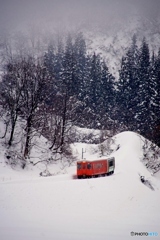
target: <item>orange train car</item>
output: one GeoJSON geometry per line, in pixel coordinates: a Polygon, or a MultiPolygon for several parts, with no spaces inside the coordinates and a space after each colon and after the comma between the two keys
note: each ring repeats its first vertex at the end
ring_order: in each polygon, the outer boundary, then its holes
{"type": "Polygon", "coordinates": [[[102,176],[110,175],[114,173],[115,165],[115,158],[114,157],[110,158],[101,160],[87,161],[78,161],[77,164],[77,178],[88,178],[102,176]]]}

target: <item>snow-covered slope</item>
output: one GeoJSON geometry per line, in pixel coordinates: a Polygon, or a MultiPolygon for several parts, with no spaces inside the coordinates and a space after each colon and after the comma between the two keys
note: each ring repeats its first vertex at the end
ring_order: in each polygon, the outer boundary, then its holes
{"type": "Polygon", "coordinates": [[[153,50],[156,54],[158,52],[160,44],[160,30],[159,28],[160,18],[151,18],[144,15],[140,15],[134,12],[126,19],[122,19],[119,21],[115,19],[110,20],[104,22],[100,25],[90,27],[81,30],[84,32],[85,37],[87,41],[87,47],[90,52],[95,52],[100,54],[106,61],[108,65],[110,72],[118,79],[118,71],[120,67],[122,56],[125,56],[127,49],[131,46],[133,35],[135,34],[137,38],[137,45],[140,46],[144,37],[145,37],[150,49],[150,53],[152,54],[153,50]]]}
{"type": "MultiPolygon", "coordinates": [[[[43,240],[41,239],[49,240],[54,239],[59,240],[68,239],[66,240],[101,239],[99,240],[114,239],[132,239],[131,232],[145,233],[154,232],[160,234],[159,230],[160,216],[160,176],[156,175],[152,176],[141,162],[140,160],[142,153],[142,144],[138,135],[131,132],[124,132],[115,136],[115,141],[118,148],[110,154],[116,158],[116,166],[115,173],[108,177],[104,177],[93,179],[86,179],[80,180],[72,178],[76,171],[75,164],[66,169],[66,173],[59,175],[46,178],[38,177],[37,173],[33,176],[29,175],[27,170],[25,172],[9,169],[4,165],[1,153],[0,174],[0,239],[5,240],[43,240]],[[153,190],[141,183],[139,179],[139,173],[145,176],[153,186],[153,190]]],[[[99,158],[99,154],[97,150],[98,145],[91,145],[78,143],[72,146],[73,152],[80,160],[82,148],[85,148],[85,159],[94,159],[99,158]]],[[[146,239],[146,235],[136,238],[146,239]]],[[[147,239],[154,239],[148,235],[147,239]]]]}

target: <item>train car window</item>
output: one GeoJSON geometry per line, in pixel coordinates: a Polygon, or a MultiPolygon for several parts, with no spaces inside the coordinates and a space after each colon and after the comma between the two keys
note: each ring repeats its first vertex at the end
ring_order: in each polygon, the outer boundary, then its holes
{"type": "Polygon", "coordinates": [[[88,163],[87,165],[87,169],[91,169],[92,165],[91,167],[91,163],[88,163]]]}
{"type": "Polygon", "coordinates": [[[79,162],[77,165],[77,169],[81,169],[81,164],[79,162]]]}
{"type": "Polygon", "coordinates": [[[109,161],[109,167],[112,167],[113,165],[113,161],[109,161]]]}

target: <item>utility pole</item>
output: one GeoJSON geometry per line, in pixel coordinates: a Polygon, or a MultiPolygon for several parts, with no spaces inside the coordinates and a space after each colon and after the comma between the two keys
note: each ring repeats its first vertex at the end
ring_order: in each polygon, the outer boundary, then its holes
{"type": "Polygon", "coordinates": [[[84,156],[84,153],[86,153],[86,149],[83,149],[82,147],[82,160],[84,156]]]}

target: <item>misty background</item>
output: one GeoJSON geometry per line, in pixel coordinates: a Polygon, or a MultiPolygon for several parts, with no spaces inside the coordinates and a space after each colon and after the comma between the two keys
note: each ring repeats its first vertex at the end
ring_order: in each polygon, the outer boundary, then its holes
{"type": "Polygon", "coordinates": [[[121,58],[125,54],[127,49],[131,45],[133,35],[135,34],[137,38],[137,44],[141,44],[143,38],[145,37],[150,47],[151,52],[156,52],[157,54],[160,44],[160,15],[159,11],[160,7],[160,0],[80,0],[82,1],[74,0],[0,0],[0,60],[2,63],[6,61],[6,56],[13,55],[11,54],[15,51],[20,53],[18,54],[30,52],[37,56],[42,54],[47,50],[48,44],[55,42],[60,37],[65,41],[69,33],[72,34],[73,38],[81,31],[86,41],[87,49],[90,52],[95,52],[101,54],[107,63],[110,70],[117,79],[120,66],[121,58]]]}
{"type": "Polygon", "coordinates": [[[75,29],[87,27],[101,26],[110,27],[116,23],[118,27],[120,23],[123,24],[127,23],[132,15],[137,14],[152,20],[156,21],[159,16],[160,2],[159,0],[83,0],[79,1],[75,0],[28,0],[29,1],[21,0],[1,0],[0,5],[0,31],[5,30],[9,31],[18,30],[27,30],[30,26],[35,26],[44,30],[51,29],[55,28],[59,30],[70,29],[75,29]]]}

